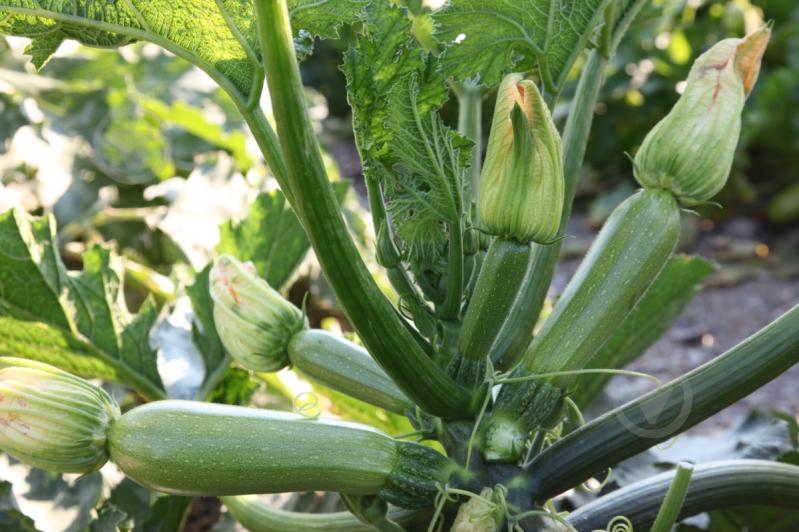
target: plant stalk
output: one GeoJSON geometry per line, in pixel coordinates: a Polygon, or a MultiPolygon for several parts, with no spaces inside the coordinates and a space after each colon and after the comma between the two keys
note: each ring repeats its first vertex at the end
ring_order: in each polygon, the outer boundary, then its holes
{"type": "Polygon", "coordinates": [[[294,49],[286,0],[256,0],[255,9],[262,46],[262,53],[281,146],[287,169],[286,183],[293,197],[289,198],[308,235],[317,257],[340,304],[369,351],[404,392],[416,403],[430,413],[445,417],[459,417],[467,414],[473,401],[471,395],[452,380],[429,358],[403,324],[402,319],[376,284],[358,252],[350,235],[326,174],[317,140],[305,107],[304,94],[294,49]]]}
{"type": "Polygon", "coordinates": [[[569,434],[535,458],[529,467],[528,479],[532,500],[546,500],[575,486],[612,466],[692,427],[774,379],[799,361],[799,304],[779,318],[730,350],[670,383],[607,413],[569,434]]]}
{"type": "MultiPolygon", "coordinates": [[[[362,523],[348,511],[315,514],[287,511],[273,507],[259,500],[258,496],[230,496],[219,498],[238,522],[252,532],[307,532],[316,530],[328,532],[373,532],[374,527],[362,523]]],[[[428,510],[408,510],[393,508],[389,510],[388,516],[391,520],[404,525],[423,524],[432,512],[428,510]]]]}
{"type": "Polygon", "coordinates": [[[680,511],[684,503],[691,480],[694,468],[693,464],[684,462],[677,465],[671,484],[655,519],[650,532],[670,532],[678,519],[680,511]]]}
{"type": "MultiPolygon", "coordinates": [[[[799,496],[799,467],[792,465],[761,460],[728,460],[698,465],[694,470],[690,484],[685,493],[685,502],[676,517],[680,519],[700,513],[733,506],[762,504],[789,509],[795,509],[799,496]]],[[[645,530],[655,522],[660,504],[675,479],[675,471],[670,471],[636,482],[587,504],[569,515],[567,519],[579,532],[603,529],[612,518],[622,515],[629,519],[635,530],[645,530]]]]}
{"type": "Polygon", "coordinates": [[[482,104],[484,93],[482,86],[467,83],[458,85],[456,92],[459,103],[458,132],[474,142],[469,173],[471,187],[464,203],[468,205],[478,195],[482,156],[482,104]]]}

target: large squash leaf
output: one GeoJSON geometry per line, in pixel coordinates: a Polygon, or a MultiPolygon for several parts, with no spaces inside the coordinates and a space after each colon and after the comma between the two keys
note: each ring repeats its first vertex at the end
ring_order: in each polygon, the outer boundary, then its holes
{"type": "MultiPolygon", "coordinates": [[[[205,71],[229,92],[243,101],[257,102],[264,77],[252,0],[1,0],[0,11],[6,15],[0,21],[0,32],[32,38],[28,52],[37,68],[42,67],[64,40],[73,39],[86,45],[107,48],[122,46],[137,40],[153,42],[188,60],[205,71]]],[[[366,0],[290,0],[289,7],[295,18],[295,30],[322,37],[335,37],[341,23],[357,21],[366,0]]]]}
{"type": "Polygon", "coordinates": [[[595,28],[610,0],[450,0],[448,4],[434,16],[438,28],[438,37],[449,45],[443,60],[443,72],[460,80],[477,79],[488,87],[496,86],[504,74],[514,71],[529,71],[536,66],[546,86],[552,90],[558,90],[595,28]]]}
{"type": "Polygon", "coordinates": [[[15,208],[0,215],[0,355],[20,356],[46,362],[80,375],[118,381],[129,385],[151,399],[164,396],[163,386],[157,370],[155,353],[149,346],[149,332],[157,317],[157,307],[151,299],[146,300],[138,314],[131,314],[126,306],[122,289],[123,270],[121,260],[108,249],[98,246],[89,249],[83,256],[84,270],[78,273],[68,272],[61,260],[55,242],[55,223],[52,217],[34,218],[15,208]]]}

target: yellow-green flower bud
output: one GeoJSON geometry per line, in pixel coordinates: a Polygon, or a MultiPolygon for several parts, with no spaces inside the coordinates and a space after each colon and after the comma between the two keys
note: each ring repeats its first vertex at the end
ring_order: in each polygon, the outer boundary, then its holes
{"type": "Polygon", "coordinates": [[[258,276],[252,264],[241,262],[229,256],[223,255],[216,262],[211,272],[210,293],[214,303],[213,313],[216,328],[224,346],[234,359],[243,366],[254,371],[276,371],[289,365],[288,345],[294,334],[308,326],[302,311],[286,300],[264,280],[258,276]]]}
{"type": "Polygon", "coordinates": [[[88,473],[100,468],[110,458],[105,443],[111,424],[121,415],[118,405],[104,390],[82,379],[49,365],[19,358],[0,357],[0,450],[29,465],[62,473],[88,473]]]}
{"type": "Polygon", "coordinates": [[[553,120],[536,85],[519,74],[510,74],[504,78],[499,88],[488,144],[486,158],[481,175],[478,202],[479,215],[488,233],[521,242],[548,243],[555,239],[559,228],[564,199],[564,184],[561,141],[553,120]]]}
{"type": "Polygon", "coordinates": [[[649,132],[634,160],[635,177],[643,187],[668,189],[686,206],[705,203],[722,189],[729,175],[741,127],[741,114],[746,99],[757,79],[761,59],[769,39],[770,31],[768,27],[764,27],[742,39],[724,39],[696,59],[689,73],[684,92],[668,115],[649,132]]]}

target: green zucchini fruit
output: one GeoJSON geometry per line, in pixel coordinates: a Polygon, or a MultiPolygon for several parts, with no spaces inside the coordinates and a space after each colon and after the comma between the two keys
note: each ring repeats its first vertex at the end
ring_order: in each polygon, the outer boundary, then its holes
{"type": "Polygon", "coordinates": [[[295,368],[312,379],[332,389],[344,392],[348,395],[384,409],[401,414],[414,406],[411,402],[364,349],[342,338],[321,330],[307,329],[295,334],[288,345],[288,356],[295,368]]]}
{"type": "MultiPolygon", "coordinates": [[[[522,377],[555,372],[578,370],[584,367],[607,340],[630,312],[662,268],[675,247],[680,232],[680,208],[672,193],[659,189],[642,189],[618,206],[607,221],[541,330],[528,347],[520,364],[514,372],[512,377],[522,377]]],[[[535,380],[504,385],[498,397],[486,434],[515,432],[522,441],[531,430],[550,418],[557,409],[557,401],[553,402],[552,386],[564,392],[574,377],[560,377],[555,379],[535,380]],[[514,426],[500,430],[492,424],[506,423],[514,426]]],[[[487,440],[486,454],[510,460],[518,458],[518,453],[507,448],[496,448],[487,440]]],[[[515,449],[521,448],[517,441],[515,449]]]]}
{"type": "Polygon", "coordinates": [[[518,288],[516,297],[501,328],[497,333],[488,355],[497,371],[507,371],[513,368],[524,353],[525,349],[533,337],[533,331],[545,302],[550,280],[554,272],[555,260],[560,250],[560,242],[547,245],[533,244],[531,253],[523,281],[518,288]]]}
{"type": "MultiPolygon", "coordinates": [[[[250,532],[310,532],[318,530],[328,532],[372,532],[376,529],[372,526],[361,523],[354,515],[347,511],[312,514],[288,511],[272,507],[261,501],[253,494],[243,496],[225,496],[220,499],[236,520],[250,532]]],[[[427,524],[431,512],[424,510],[410,510],[390,507],[387,517],[392,521],[405,526],[427,524]]]]}
{"type": "Polygon", "coordinates": [[[407,508],[426,507],[437,492],[437,483],[446,481],[450,472],[450,462],[434,450],[412,442],[400,441],[367,426],[339,421],[307,418],[287,413],[223,405],[170,400],[150,403],[133,409],[118,419],[109,432],[108,443],[111,458],[127,475],[147,488],[173,494],[214,496],[321,490],[360,494],[376,494],[392,504],[407,508]]]}
{"type": "Polygon", "coordinates": [[[491,244],[484,259],[467,311],[464,317],[458,346],[460,354],[466,358],[474,360],[485,360],[498,333],[507,319],[520,287],[524,281],[532,248],[531,243],[522,243],[497,237],[491,244]]]}

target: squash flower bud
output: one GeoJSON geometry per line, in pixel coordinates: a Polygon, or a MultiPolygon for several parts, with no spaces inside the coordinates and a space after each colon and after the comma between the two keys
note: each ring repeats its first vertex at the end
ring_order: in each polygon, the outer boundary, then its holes
{"type": "Polygon", "coordinates": [[[536,85],[519,74],[510,74],[504,78],[499,88],[488,144],[485,163],[482,171],[478,202],[479,215],[488,233],[521,242],[549,243],[557,237],[564,200],[564,184],[561,141],[553,120],[536,85]]]}
{"type": "Polygon", "coordinates": [[[213,312],[216,328],[224,346],[234,359],[249,370],[270,372],[276,371],[289,365],[288,344],[294,335],[308,326],[303,312],[285,299],[264,280],[259,277],[251,263],[242,263],[231,256],[223,255],[216,262],[211,272],[210,294],[214,304],[213,312]]]}
{"type": "Polygon", "coordinates": [[[108,431],[120,414],[119,406],[104,390],[80,378],[49,365],[25,359],[0,356],[0,450],[29,465],[63,473],[88,473],[99,469],[109,458],[106,444],[108,431]]]}
{"type": "Polygon", "coordinates": [[[714,196],[723,188],[729,175],[741,127],[741,114],[746,98],[753,88],[759,73],[761,59],[769,39],[770,31],[768,27],[764,27],[742,39],[724,39],[696,59],[690,71],[684,92],[672,109],[648,134],[634,160],[634,171],[636,179],[643,187],[668,189],[686,206],[702,204],[714,196]]]}

